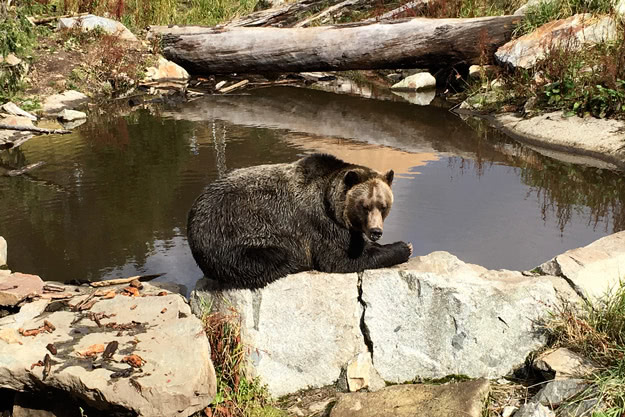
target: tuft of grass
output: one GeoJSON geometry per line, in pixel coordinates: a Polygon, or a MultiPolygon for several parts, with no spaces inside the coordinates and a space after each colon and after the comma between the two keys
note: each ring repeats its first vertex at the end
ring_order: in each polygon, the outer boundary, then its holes
{"type": "Polygon", "coordinates": [[[217,379],[217,394],[209,408],[205,410],[205,414],[214,417],[286,417],[284,412],[272,406],[272,401],[266,386],[262,385],[259,378],[250,379],[245,372],[248,351],[241,341],[240,315],[232,308],[228,313],[211,312],[211,305],[201,304],[202,318],[211,348],[211,359],[215,368],[217,379]]]}
{"type": "Polygon", "coordinates": [[[600,371],[591,377],[592,386],[572,404],[593,397],[599,399],[598,409],[592,416],[619,417],[625,414],[625,349],[625,282],[621,281],[619,286],[609,291],[601,298],[586,302],[581,308],[572,304],[565,302],[556,310],[546,326],[557,346],[563,346],[579,353],[597,363],[600,367],[600,371]]]}

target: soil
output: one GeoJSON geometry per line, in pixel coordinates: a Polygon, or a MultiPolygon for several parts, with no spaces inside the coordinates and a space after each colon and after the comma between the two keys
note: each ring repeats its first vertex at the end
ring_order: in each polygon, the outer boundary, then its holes
{"type": "Polygon", "coordinates": [[[47,96],[71,89],[80,91],[95,99],[113,96],[129,89],[140,79],[146,67],[156,62],[157,58],[151,51],[151,47],[145,42],[131,42],[121,40],[114,36],[100,33],[84,33],[69,30],[61,32],[54,32],[46,36],[41,36],[38,40],[28,77],[28,87],[24,94],[27,99],[42,101],[47,96]]]}

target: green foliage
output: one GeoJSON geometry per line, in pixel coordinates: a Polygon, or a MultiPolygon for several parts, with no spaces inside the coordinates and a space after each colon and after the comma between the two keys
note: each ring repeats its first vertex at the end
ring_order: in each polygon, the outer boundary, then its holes
{"type": "MultiPolygon", "coordinates": [[[[17,11],[7,14],[0,18],[0,56],[5,56],[12,54],[24,60],[31,51],[35,43],[36,35],[31,23],[27,20],[25,12],[21,9],[17,9],[17,11]]],[[[12,99],[24,86],[22,79],[25,74],[25,63],[19,64],[15,66],[10,66],[0,63],[0,102],[12,99]]]]}
{"type": "Polygon", "coordinates": [[[581,308],[565,303],[555,312],[551,320],[547,323],[547,327],[558,345],[565,346],[584,355],[598,363],[600,367],[599,371],[591,377],[592,386],[578,398],[574,400],[572,404],[589,397],[596,397],[600,399],[601,409],[594,412],[592,416],[621,417],[625,412],[625,350],[625,282],[621,281],[617,287],[610,290],[601,298],[588,300],[581,308]]]}

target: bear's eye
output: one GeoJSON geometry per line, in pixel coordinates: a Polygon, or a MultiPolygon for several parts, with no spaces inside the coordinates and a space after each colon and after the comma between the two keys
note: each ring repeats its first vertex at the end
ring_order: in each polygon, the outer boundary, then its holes
{"type": "Polygon", "coordinates": [[[361,202],[360,205],[363,210],[369,210],[369,206],[367,205],[363,202],[361,202]]]}
{"type": "Polygon", "coordinates": [[[381,205],[380,208],[381,211],[386,211],[387,207],[386,205],[381,205]]]}

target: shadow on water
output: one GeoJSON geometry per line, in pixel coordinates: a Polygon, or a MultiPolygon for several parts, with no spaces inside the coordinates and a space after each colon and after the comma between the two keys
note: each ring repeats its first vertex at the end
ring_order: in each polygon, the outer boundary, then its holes
{"type": "Polygon", "coordinates": [[[559,163],[510,141],[490,129],[475,129],[445,110],[391,101],[379,101],[295,88],[271,88],[237,96],[211,96],[174,107],[149,105],[125,115],[104,115],[94,118],[72,135],[36,137],[17,149],[0,152],[0,233],[9,243],[9,266],[15,270],[40,274],[50,280],[92,279],[148,273],[166,272],[164,279],[191,287],[201,275],[190,254],[185,240],[187,211],[205,184],[233,169],[264,163],[290,162],[309,152],[322,151],[381,170],[394,168],[399,174],[394,186],[396,201],[386,226],[385,241],[404,240],[413,242],[417,256],[436,250],[447,250],[466,260],[490,267],[529,268],[567,249],[584,245],[601,236],[625,228],[625,186],[622,174],[559,163]],[[7,170],[44,160],[45,165],[21,177],[1,176],[7,170]]]}

